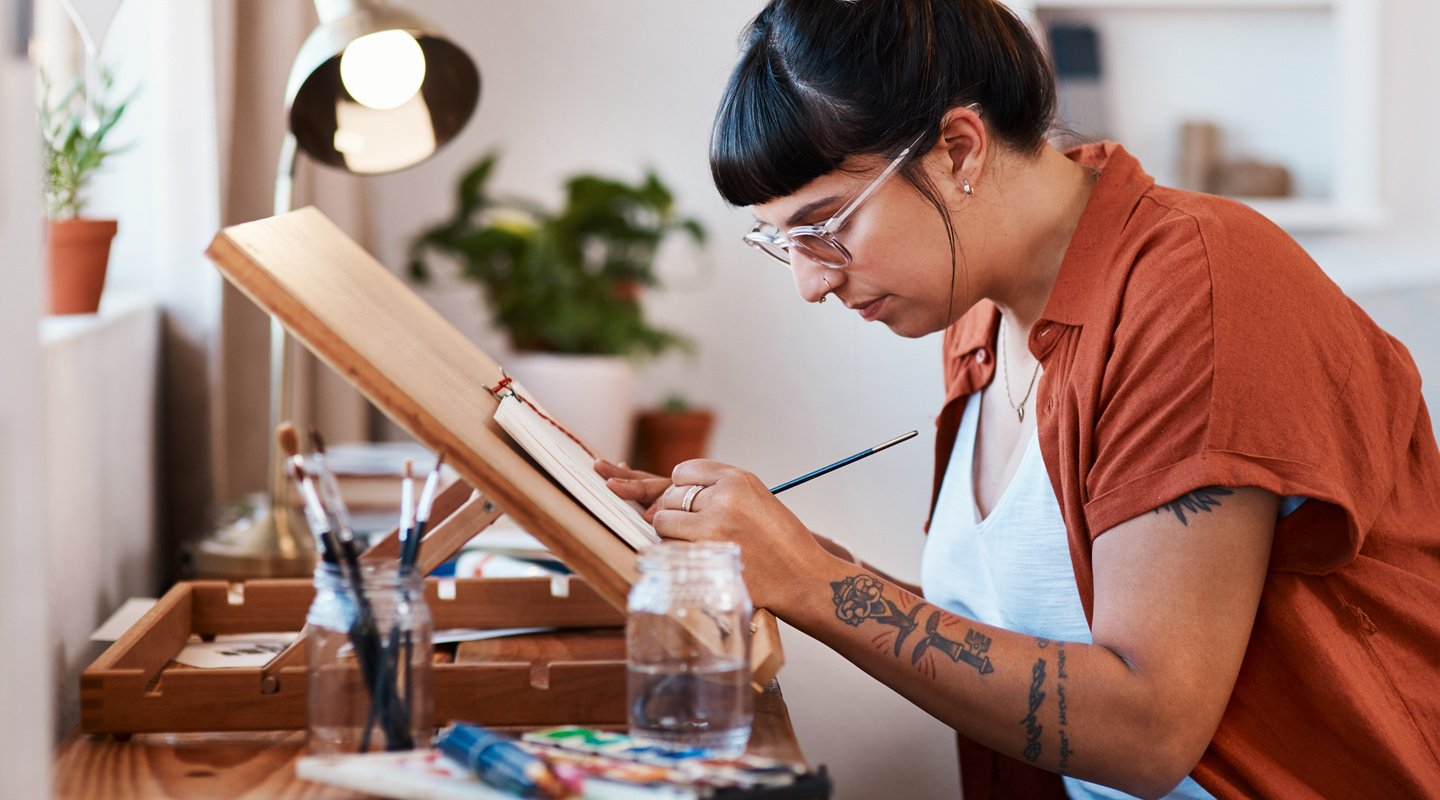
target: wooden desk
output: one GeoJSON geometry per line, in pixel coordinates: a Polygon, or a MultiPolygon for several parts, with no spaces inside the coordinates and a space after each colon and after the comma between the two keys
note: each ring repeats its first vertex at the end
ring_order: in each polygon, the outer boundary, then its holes
{"type": "MultiPolygon", "coordinates": [[[[123,743],[108,736],[89,736],[73,731],[59,747],[54,766],[54,797],[60,800],[196,800],[203,798],[242,798],[248,800],[359,800],[370,796],[297,779],[292,763],[304,753],[304,732],[289,731],[272,733],[158,734],[138,735],[123,743]]],[[[755,720],[749,751],[770,757],[804,762],[778,684],[773,682],[767,691],[756,697],[755,720]]]]}

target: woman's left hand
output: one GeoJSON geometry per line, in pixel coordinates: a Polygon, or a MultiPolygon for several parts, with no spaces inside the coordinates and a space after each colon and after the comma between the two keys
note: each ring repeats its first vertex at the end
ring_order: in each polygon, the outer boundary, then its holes
{"type": "Polygon", "coordinates": [[[754,474],[716,461],[700,459],[683,462],[672,471],[672,485],[660,496],[653,522],[658,533],[664,538],[691,541],[726,541],[739,543],[747,586],[754,604],[782,615],[790,599],[786,591],[797,585],[796,577],[803,568],[829,556],[809,530],[754,474]],[[685,510],[687,494],[691,498],[685,510]]]}

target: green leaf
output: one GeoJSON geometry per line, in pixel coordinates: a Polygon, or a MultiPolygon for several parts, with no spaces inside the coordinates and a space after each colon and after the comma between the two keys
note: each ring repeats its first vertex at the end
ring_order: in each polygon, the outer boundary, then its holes
{"type": "Polygon", "coordinates": [[[564,182],[563,205],[553,212],[527,199],[490,197],[485,189],[496,168],[499,156],[490,152],[462,173],[457,189],[457,211],[453,218],[421,231],[411,242],[409,273],[421,281],[430,274],[425,261],[432,252],[455,256],[462,276],[478,285],[493,322],[503,328],[516,348],[581,354],[650,355],[691,346],[682,336],[649,325],[638,298],[642,289],[658,285],[653,265],[658,247],[669,234],[681,232],[703,243],[705,230],[695,219],[676,220],[673,216],[674,195],[652,171],[636,184],[592,174],[577,175],[564,182]]]}
{"type": "Polygon", "coordinates": [[[464,174],[459,184],[458,193],[458,217],[467,218],[486,205],[485,188],[498,160],[498,154],[492,152],[487,154],[464,174]]]}
{"type": "Polygon", "coordinates": [[[127,147],[107,146],[109,136],[124,114],[137,92],[133,92],[122,101],[112,104],[108,98],[113,85],[113,73],[104,68],[97,96],[91,96],[83,78],[78,78],[52,103],[53,90],[47,75],[41,74],[41,97],[39,105],[39,127],[42,135],[43,187],[47,211],[52,218],[76,217],[83,209],[85,191],[93,178],[111,156],[126,151],[127,147]]]}

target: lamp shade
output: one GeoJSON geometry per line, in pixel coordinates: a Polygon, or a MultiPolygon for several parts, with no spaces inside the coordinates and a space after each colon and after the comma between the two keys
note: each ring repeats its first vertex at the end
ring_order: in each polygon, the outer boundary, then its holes
{"type": "Polygon", "coordinates": [[[460,132],[478,104],[480,81],[478,70],[465,52],[411,13],[370,0],[333,1],[317,3],[322,22],[304,42],[292,68],[286,92],[287,116],[299,148],[316,161],[355,173],[374,174],[396,171],[421,163],[460,132]]]}

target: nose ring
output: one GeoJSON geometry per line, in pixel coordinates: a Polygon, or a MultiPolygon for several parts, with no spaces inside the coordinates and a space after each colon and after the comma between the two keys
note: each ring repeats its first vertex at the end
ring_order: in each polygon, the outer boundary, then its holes
{"type": "Polygon", "coordinates": [[[822,275],[822,281],[825,285],[826,289],[826,293],[821,295],[823,296],[816,302],[821,303],[826,302],[831,287],[828,281],[828,277],[822,275]]]}

